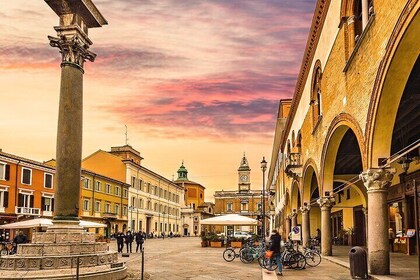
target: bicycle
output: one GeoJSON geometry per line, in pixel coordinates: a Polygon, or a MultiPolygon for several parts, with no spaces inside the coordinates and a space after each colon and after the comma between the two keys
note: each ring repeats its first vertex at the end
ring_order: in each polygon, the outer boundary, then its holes
{"type": "Polygon", "coordinates": [[[238,254],[233,247],[229,247],[225,249],[223,253],[223,259],[228,262],[231,262],[236,258],[240,257],[240,252],[243,249],[241,248],[238,254]]]}
{"type": "Polygon", "coordinates": [[[306,264],[310,266],[311,267],[315,267],[319,265],[321,261],[321,256],[319,252],[316,248],[306,247],[304,250],[304,255],[306,260],[306,264]]]}

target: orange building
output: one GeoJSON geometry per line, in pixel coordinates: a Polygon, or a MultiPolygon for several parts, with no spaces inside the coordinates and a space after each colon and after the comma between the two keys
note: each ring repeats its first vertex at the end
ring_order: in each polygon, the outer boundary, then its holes
{"type": "MultiPolygon", "coordinates": [[[[46,164],[17,156],[5,153],[0,149],[0,225],[3,224],[35,217],[52,217],[54,209],[54,168],[46,164]]],[[[9,231],[0,231],[3,238],[8,238],[9,231]]]]}

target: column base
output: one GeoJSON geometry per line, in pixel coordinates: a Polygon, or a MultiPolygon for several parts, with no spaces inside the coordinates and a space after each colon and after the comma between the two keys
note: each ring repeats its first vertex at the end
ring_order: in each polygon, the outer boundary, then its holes
{"type": "Polygon", "coordinates": [[[384,250],[382,251],[377,251],[373,252],[371,251],[370,250],[368,259],[369,265],[369,270],[371,274],[376,275],[389,275],[390,273],[390,260],[388,251],[384,250]]]}

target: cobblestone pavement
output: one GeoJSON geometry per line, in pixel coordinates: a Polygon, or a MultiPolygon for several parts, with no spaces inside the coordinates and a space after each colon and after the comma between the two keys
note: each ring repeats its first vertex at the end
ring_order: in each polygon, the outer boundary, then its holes
{"type": "MultiPolygon", "coordinates": [[[[202,248],[200,245],[200,238],[190,237],[189,238],[159,239],[146,240],[145,247],[145,268],[146,274],[145,279],[168,279],[179,280],[183,279],[194,280],[205,280],[209,279],[224,280],[232,280],[234,279],[247,280],[278,280],[274,273],[263,272],[256,262],[252,264],[243,264],[238,258],[230,263],[224,261],[222,257],[223,248],[202,248]]],[[[338,280],[351,279],[349,270],[343,267],[325,260],[324,259],[318,267],[301,270],[294,270],[284,269],[284,276],[278,278],[279,279],[298,280],[307,279],[311,280],[326,279],[333,279],[338,280]]],[[[139,275],[141,267],[141,254],[132,253],[129,258],[122,258],[120,253],[119,255],[120,259],[127,262],[128,270],[131,279],[140,279],[139,275]]],[[[116,250],[116,244],[114,240],[110,245],[111,248],[116,250]]],[[[133,245],[133,252],[136,250],[133,245]]]]}

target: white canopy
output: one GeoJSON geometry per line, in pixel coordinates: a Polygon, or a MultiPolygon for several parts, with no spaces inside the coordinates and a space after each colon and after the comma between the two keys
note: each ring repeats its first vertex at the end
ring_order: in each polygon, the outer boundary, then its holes
{"type": "MultiPolygon", "coordinates": [[[[48,227],[53,225],[53,224],[51,219],[41,218],[35,218],[37,219],[26,220],[24,221],[7,224],[0,226],[0,229],[21,229],[25,228],[44,227],[48,227]]],[[[85,228],[95,228],[106,227],[106,225],[104,224],[87,221],[81,220],[79,225],[85,228]]]]}
{"type": "Polygon", "coordinates": [[[259,221],[258,220],[243,216],[236,214],[226,214],[228,215],[218,216],[211,218],[201,220],[201,224],[204,225],[258,225],[259,221]]]}

